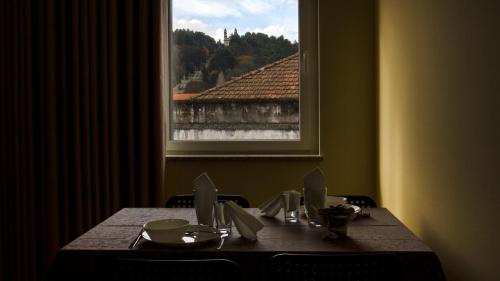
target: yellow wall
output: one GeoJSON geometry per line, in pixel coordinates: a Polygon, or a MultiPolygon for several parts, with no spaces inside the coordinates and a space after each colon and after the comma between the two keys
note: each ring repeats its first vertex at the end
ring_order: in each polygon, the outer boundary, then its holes
{"type": "Polygon", "coordinates": [[[191,179],[206,170],[223,192],[245,194],[254,206],[280,190],[301,187],[303,174],[317,165],[321,166],[327,177],[330,194],[366,194],[377,198],[438,253],[442,261],[449,280],[498,280],[496,266],[500,258],[499,238],[500,206],[500,37],[497,18],[500,13],[500,1],[472,0],[380,0],[378,10],[378,44],[375,30],[377,26],[375,0],[339,1],[320,0],[321,128],[321,149],[324,161],[304,160],[217,160],[211,159],[167,160],[167,195],[191,192],[191,179]]]}
{"type": "Polygon", "coordinates": [[[330,194],[364,194],[376,196],[377,184],[376,133],[376,92],[374,71],[375,67],[374,38],[374,15],[375,7],[373,1],[359,0],[344,1],[320,0],[320,32],[321,42],[320,46],[321,66],[320,70],[321,110],[321,149],[324,161],[304,160],[202,160],[198,159],[184,160],[167,160],[167,181],[166,195],[191,192],[191,180],[205,170],[223,193],[240,193],[248,197],[254,206],[281,190],[293,188],[302,189],[302,175],[319,164],[326,175],[330,194]]]}
{"type": "Polygon", "coordinates": [[[445,267],[449,280],[500,280],[500,227],[500,95],[500,1],[456,0],[379,0],[379,57],[380,179],[382,204],[392,211],[438,253],[445,267]]]}

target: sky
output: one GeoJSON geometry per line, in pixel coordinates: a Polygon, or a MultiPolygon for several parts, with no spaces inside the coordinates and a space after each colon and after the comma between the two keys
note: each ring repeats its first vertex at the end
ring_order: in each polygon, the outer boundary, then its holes
{"type": "Polygon", "coordinates": [[[298,41],[298,0],[172,0],[172,17],[173,29],[188,29],[203,32],[217,40],[223,41],[224,28],[227,28],[228,36],[236,29],[240,35],[250,32],[259,32],[278,37],[282,35],[292,42],[298,41]]]}

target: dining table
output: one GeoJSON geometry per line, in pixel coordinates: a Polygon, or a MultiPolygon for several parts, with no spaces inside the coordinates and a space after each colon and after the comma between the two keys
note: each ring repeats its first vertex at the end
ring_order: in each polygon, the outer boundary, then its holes
{"type": "Polygon", "coordinates": [[[360,217],[348,223],[347,236],[339,239],[324,239],[324,228],[310,228],[304,216],[300,218],[298,223],[285,223],[283,213],[270,217],[262,216],[260,210],[256,208],[244,209],[262,222],[264,226],[258,233],[255,241],[242,238],[235,227],[219,249],[220,241],[216,240],[194,246],[172,247],[156,244],[145,239],[141,239],[131,247],[146,222],[160,219],[179,218],[188,220],[192,224],[198,224],[194,208],[123,208],[93,228],[60,249],[52,268],[53,279],[82,280],[95,280],[99,272],[99,265],[107,261],[118,258],[151,259],[228,259],[238,264],[248,280],[261,280],[266,262],[274,255],[283,253],[332,255],[374,253],[388,253],[396,255],[401,263],[404,280],[445,280],[439,259],[433,250],[411,231],[386,208],[370,208],[368,217],[360,217]]]}

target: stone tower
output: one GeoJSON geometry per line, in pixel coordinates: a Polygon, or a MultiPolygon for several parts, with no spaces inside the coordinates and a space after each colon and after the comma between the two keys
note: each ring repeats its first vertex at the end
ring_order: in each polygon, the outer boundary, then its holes
{"type": "Polygon", "coordinates": [[[230,40],[227,35],[227,31],[225,27],[224,32],[224,44],[226,47],[229,46],[230,40]]]}

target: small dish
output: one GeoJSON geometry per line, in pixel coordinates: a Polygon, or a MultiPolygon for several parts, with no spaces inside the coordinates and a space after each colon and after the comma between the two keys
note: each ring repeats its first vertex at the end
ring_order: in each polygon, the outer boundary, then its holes
{"type": "Polygon", "coordinates": [[[207,226],[201,225],[189,225],[186,231],[181,238],[176,239],[172,238],[161,237],[161,239],[152,239],[145,230],[142,234],[143,238],[148,241],[166,246],[175,247],[180,247],[193,246],[203,244],[221,238],[221,235],[215,228],[207,226]]]}

